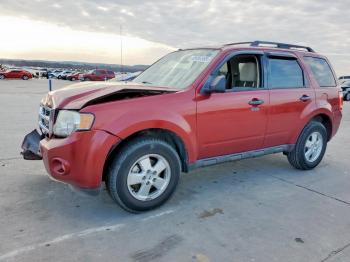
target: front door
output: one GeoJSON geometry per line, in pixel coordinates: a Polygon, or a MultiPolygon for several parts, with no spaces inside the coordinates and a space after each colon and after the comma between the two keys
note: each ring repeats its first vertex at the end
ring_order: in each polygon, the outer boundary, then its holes
{"type": "Polygon", "coordinates": [[[240,54],[227,60],[214,75],[225,75],[226,79],[226,93],[214,93],[197,100],[197,125],[198,149],[199,159],[248,151],[262,148],[265,135],[269,102],[269,91],[264,87],[263,80],[262,55],[240,54]]]}

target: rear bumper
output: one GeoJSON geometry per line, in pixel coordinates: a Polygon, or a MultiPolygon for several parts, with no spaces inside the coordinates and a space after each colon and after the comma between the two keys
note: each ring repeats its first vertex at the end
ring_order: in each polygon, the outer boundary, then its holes
{"type": "Polygon", "coordinates": [[[336,134],[339,128],[341,122],[342,116],[342,111],[335,111],[333,114],[333,124],[332,133],[332,137],[336,134]]]}
{"type": "Polygon", "coordinates": [[[44,139],[40,141],[40,150],[46,170],[53,179],[65,183],[72,185],[75,188],[87,192],[98,191],[101,184],[104,166],[106,160],[111,149],[115,145],[119,143],[120,139],[104,131],[98,130],[93,131],[79,132],[72,133],[69,137],[61,139],[56,138],[48,139],[44,139]]]}

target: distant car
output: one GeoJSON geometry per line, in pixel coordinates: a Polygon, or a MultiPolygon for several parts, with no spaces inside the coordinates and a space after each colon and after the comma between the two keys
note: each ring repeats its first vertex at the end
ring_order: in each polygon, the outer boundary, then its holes
{"type": "Polygon", "coordinates": [[[344,101],[350,101],[350,78],[349,80],[345,80],[341,85],[341,86],[343,93],[344,101]]]}
{"type": "Polygon", "coordinates": [[[58,80],[59,79],[61,79],[66,80],[68,75],[72,74],[74,72],[72,71],[64,71],[60,73],[57,75],[58,80]]]}
{"type": "Polygon", "coordinates": [[[74,81],[79,80],[79,75],[83,74],[80,72],[74,72],[73,74],[67,75],[66,79],[70,81],[74,81]]]}
{"type": "Polygon", "coordinates": [[[141,71],[137,72],[124,74],[122,74],[117,77],[116,76],[116,81],[131,81],[136,78],[136,77],[142,73],[141,71]]]}
{"type": "Polygon", "coordinates": [[[86,74],[84,74],[81,76],[81,80],[86,81],[101,81],[108,80],[114,78],[115,78],[115,73],[112,71],[107,70],[103,69],[95,69],[86,74]]]}
{"type": "Polygon", "coordinates": [[[59,75],[64,71],[60,70],[56,70],[48,72],[48,77],[51,78],[58,78],[58,74],[59,75]]]}
{"type": "Polygon", "coordinates": [[[6,79],[4,78],[11,79],[20,79],[27,80],[32,78],[33,77],[32,73],[29,72],[24,70],[10,70],[12,71],[4,72],[0,72],[0,79],[6,79]]]}
{"type": "Polygon", "coordinates": [[[350,76],[340,76],[338,79],[341,84],[348,80],[350,80],[350,76]]]}

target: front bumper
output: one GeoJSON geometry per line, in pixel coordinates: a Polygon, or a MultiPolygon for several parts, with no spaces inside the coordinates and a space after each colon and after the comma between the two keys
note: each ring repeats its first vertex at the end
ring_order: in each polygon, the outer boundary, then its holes
{"type": "Polygon", "coordinates": [[[50,176],[55,180],[69,184],[76,188],[88,191],[93,191],[99,189],[101,184],[104,167],[105,162],[113,146],[119,143],[120,139],[113,135],[101,130],[91,130],[93,131],[75,132],[66,138],[45,138],[40,141],[39,150],[39,154],[42,158],[46,169],[50,176]]]}
{"type": "Polygon", "coordinates": [[[33,130],[33,131],[26,135],[23,141],[21,146],[23,151],[20,153],[22,154],[24,159],[27,160],[41,160],[42,158],[40,151],[39,143],[44,137],[44,136],[38,133],[37,130],[33,130]]]}

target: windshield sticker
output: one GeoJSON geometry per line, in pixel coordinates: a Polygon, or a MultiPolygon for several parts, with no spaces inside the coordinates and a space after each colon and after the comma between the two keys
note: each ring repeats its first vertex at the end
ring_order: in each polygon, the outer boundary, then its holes
{"type": "Polygon", "coordinates": [[[210,62],[211,57],[207,56],[193,56],[192,55],[191,60],[195,62],[208,63],[210,62]]]}

